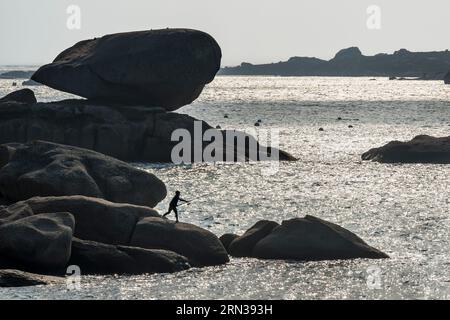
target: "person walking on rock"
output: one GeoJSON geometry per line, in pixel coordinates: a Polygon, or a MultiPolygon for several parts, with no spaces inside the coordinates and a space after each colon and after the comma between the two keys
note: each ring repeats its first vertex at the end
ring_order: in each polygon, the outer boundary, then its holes
{"type": "Polygon", "coordinates": [[[165,217],[173,211],[174,211],[176,219],[176,222],[179,222],[178,217],[178,212],[176,207],[178,206],[178,202],[181,201],[189,204],[189,201],[180,198],[180,191],[176,191],[175,194],[175,195],[170,202],[169,206],[169,210],[162,216],[165,217]]]}

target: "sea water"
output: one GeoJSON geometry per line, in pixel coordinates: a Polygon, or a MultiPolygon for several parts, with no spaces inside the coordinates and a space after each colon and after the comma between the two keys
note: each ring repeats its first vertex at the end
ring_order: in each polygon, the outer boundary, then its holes
{"type": "MultiPolygon", "coordinates": [[[[361,153],[394,140],[408,140],[419,134],[450,136],[450,87],[439,81],[392,81],[382,78],[259,77],[235,77],[217,76],[194,103],[177,110],[226,129],[255,130],[254,123],[259,119],[263,120],[257,130],[280,129],[280,148],[297,157],[300,161],[280,163],[277,172],[271,176],[263,174],[264,163],[210,164],[178,165],[137,163],[133,165],[155,174],[166,183],[169,195],[180,189],[183,198],[196,200],[189,206],[180,207],[180,220],[199,225],[219,236],[224,233],[242,233],[260,219],[279,221],[309,214],[334,222],[354,232],[371,245],[389,254],[391,258],[384,260],[361,259],[342,261],[304,262],[286,261],[268,261],[245,258],[232,258],[230,263],[222,266],[192,269],[178,273],[130,276],[82,276],[79,290],[68,290],[67,284],[19,288],[0,288],[0,298],[7,299],[319,299],[450,299],[450,166],[427,164],[383,164],[361,161],[361,153]]],[[[74,97],[42,86],[32,87],[40,102],[74,97]]],[[[0,96],[22,86],[12,87],[13,80],[0,80],[0,96]]],[[[156,207],[161,213],[168,208],[169,197],[156,207]]]]}

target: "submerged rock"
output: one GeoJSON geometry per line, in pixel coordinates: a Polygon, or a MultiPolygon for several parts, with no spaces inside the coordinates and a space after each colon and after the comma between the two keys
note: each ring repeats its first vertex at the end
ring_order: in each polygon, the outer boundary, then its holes
{"type": "Polygon", "coordinates": [[[394,141],[390,142],[384,146],[378,148],[374,148],[362,154],[362,160],[370,160],[385,163],[425,163],[448,164],[450,163],[450,137],[444,137],[438,138],[425,135],[420,135],[407,142],[394,141]]]}
{"type": "Polygon", "coordinates": [[[59,196],[82,195],[106,199],[113,202],[144,205],[152,207],[166,197],[166,188],[163,182],[152,174],[135,168],[126,163],[93,151],[70,146],[40,141],[35,141],[25,144],[0,145],[0,162],[4,166],[0,167],[0,192],[4,197],[16,201],[24,200],[36,196],[59,196]]]}
{"type": "Polygon", "coordinates": [[[13,92],[7,95],[0,99],[0,104],[8,102],[15,102],[28,104],[32,104],[37,102],[36,98],[33,91],[29,89],[22,89],[13,92]]]}
{"type": "Polygon", "coordinates": [[[288,259],[308,261],[344,259],[363,258],[370,258],[374,259],[383,258],[389,258],[386,254],[368,245],[360,238],[351,232],[337,225],[321,219],[307,215],[305,218],[295,218],[287,221],[283,221],[281,225],[273,229],[271,233],[262,239],[255,245],[252,255],[255,257],[265,259],[288,259]]]}
{"type": "Polygon", "coordinates": [[[60,283],[66,280],[61,277],[57,277],[37,274],[11,269],[0,269],[0,287],[22,287],[29,286],[44,285],[60,283]]]}
{"type": "Polygon", "coordinates": [[[163,218],[144,218],[138,222],[130,243],[131,246],[153,249],[163,249],[173,251],[188,258],[191,266],[202,266],[217,265],[226,263],[230,260],[227,253],[221,242],[213,233],[194,225],[186,223],[176,223],[163,218]]]}
{"type": "Polygon", "coordinates": [[[66,212],[58,213],[45,213],[27,217],[0,225],[0,254],[5,257],[33,269],[54,270],[64,267],[67,263],[71,254],[72,235],[75,225],[74,217],[70,214],[66,212]]]}
{"type": "Polygon", "coordinates": [[[69,264],[79,266],[84,274],[130,274],[153,273],[170,273],[185,270],[190,267],[187,259],[184,257],[171,251],[163,250],[146,249],[134,247],[109,245],[91,241],[87,241],[74,238],[72,244],[72,255],[69,264]]]}
{"type": "Polygon", "coordinates": [[[275,227],[279,226],[279,224],[272,221],[262,220],[259,221],[249,229],[241,236],[233,240],[230,244],[227,250],[232,256],[239,257],[251,257],[253,249],[258,242],[265,237],[270,234],[275,227]]]}
{"type": "Polygon", "coordinates": [[[215,40],[209,35],[201,31],[186,29],[162,29],[112,34],[90,40],[84,40],[67,49],[58,55],[52,63],[41,67],[33,75],[31,79],[58,90],[75,94],[86,98],[109,101],[122,102],[128,105],[134,103],[162,107],[168,110],[175,110],[195,100],[202,91],[204,85],[212,81],[220,67],[221,55],[221,49],[215,40]]]}
{"type": "Polygon", "coordinates": [[[28,216],[35,214],[50,212],[69,212],[74,216],[76,225],[74,234],[77,238],[111,244],[128,245],[137,223],[141,218],[148,217],[159,217],[158,213],[154,210],[148,207],[138,206],[129,204],[113,203],[102,199],[79,196],[66,196],[64,197],[36,197],[22,201],[0,210],[0,225],[28,216]]]}

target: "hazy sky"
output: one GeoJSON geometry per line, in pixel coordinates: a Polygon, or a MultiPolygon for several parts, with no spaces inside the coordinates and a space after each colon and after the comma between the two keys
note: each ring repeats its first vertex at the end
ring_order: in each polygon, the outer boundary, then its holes
{"type": "Polygon", "coordinates": [[[293,56],[313,56],[329,59],[342,47],[357,46],[367,55],[382,52],[392,52],[400,48],[416,51],[445,50],[450,47],[450,0],[246,0],[93,0],[0,0],[0,64],[40,64],[49,62],[62,50],[80,40],[122,31],[176,27],[183,27],[199,29],[210,33],[222,47],[223,55],[222,65],[236,65],[243,61],[257,63],[281,61],[293,56]],[[66,25],[69,15],[66,11],[69,5],[78,5],[81,11],[81,29],[69,30],[66,25]],[[366,24],[369,17],[366,11],[371,4],[380,7],[381,29],[369,29],[366,24]]]}

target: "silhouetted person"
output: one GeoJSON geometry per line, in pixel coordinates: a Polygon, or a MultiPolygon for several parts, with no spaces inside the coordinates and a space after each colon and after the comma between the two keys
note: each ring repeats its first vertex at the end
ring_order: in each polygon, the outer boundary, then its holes
{"type": "Polygon", "coordinates": [[[163,217],[164,217],[172,212],[170,211],[174,211],[176,219],[176,222],[179,222],[178,217],[178,212],[176,207],[178,206],[178,202],[180,201],[188,203],[190,202],[181,198],[180,197],[180,191],[176,191],[175,195],[170,202],[168,212],[163,215],[163,217]]]}

